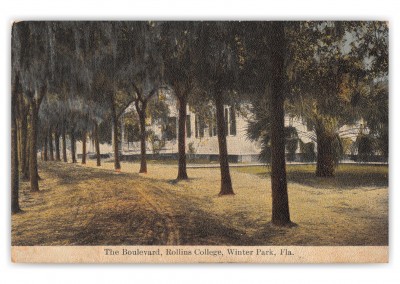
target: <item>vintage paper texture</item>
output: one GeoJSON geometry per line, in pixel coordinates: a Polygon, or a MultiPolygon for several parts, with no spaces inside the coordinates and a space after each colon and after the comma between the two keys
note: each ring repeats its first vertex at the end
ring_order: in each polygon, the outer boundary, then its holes
{"type": "Polygon", "coordinates": [[[19,263],[188,263],[229,262],[252,263],[388,263],[388,24],[380,21],[350,22],[321,21],[315,22],[28,22],[15,22],[12,28],[12,154],[12,261],[19,263]]]}
{"type": "Polygon", "coordinates": [[[46,247],[37,246],[35,247],[12,247],[12,261],[24,263],[28,262],[37,263],[188,263],[192,262],[207,263],[229,262],[246,263],[384,263],[388,262],[388,247],[381,246],[361,247],[306,247],[302,246],[274,247],[252,247],[212,246],[130,246],[122,247],[118,246],[114,247],[95,246],[91,247],[84,246],[68,247],[46,247]],[[138,251],[154,251],[158,252],[158,249],[161,255],[131,255],[138,251]],[[236,250],[244,255],[229,255],[228,250],[236,250]],[[277,255],[265,255],[270,251],[277,255]],[[190,255],[184,255],[184,252],[191,252],[190,255]],[[107,249],[113,252],[105,253],[107,249]],[[171,250],[170,255],[165,251],[171,250]],[[176,252],[180,251],[181,255],[176,252]],[[114,254],[118,251],[118,255],[114,254]]]}

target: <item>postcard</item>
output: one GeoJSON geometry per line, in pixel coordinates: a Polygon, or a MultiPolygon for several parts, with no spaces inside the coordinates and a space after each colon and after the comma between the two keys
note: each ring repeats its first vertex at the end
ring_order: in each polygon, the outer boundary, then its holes
{"type": "Polygon", "coordinates": [[[15,21],[11,28],[11,191],[12,261],[18,263],[352,263],[385,263],[389,261],[388,182],[388,48],[389,34],[387,21],[365,21],[15,21]]]}

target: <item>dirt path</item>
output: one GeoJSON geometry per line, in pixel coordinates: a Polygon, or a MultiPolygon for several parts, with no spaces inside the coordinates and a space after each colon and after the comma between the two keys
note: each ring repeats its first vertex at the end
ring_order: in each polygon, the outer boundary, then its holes
{"type": "MultiPolygon", "coordinates": [[[[164,243],[167,245],[180,245],[180,236],[179,229],[176,222],[173,212],[172,206],[170,203],[170,199],[166,196],[161,200],[158,196],[158,198],[154,195],[151,189],[152,186],[146,183],[146,190],[142,186],[137,192],[142,196],[144,200],[152,209],[154,213],[158,215],[158,216],[162,221],[163,225],[165,229],[165,236],[164,243]]],[[[164,193],[165,195],[169,195],[165,192],[164,193]]],[[[156,188],[160,189],[159,187],[156,188]]]]}
{"type": "Polygon", "coordinates": [[[41,192],[32,194],[29,190],[29,184],[25,182],[21,183],[22,190],[21,203],[24,213],[12,216],[12,241],[14,245],[125,245],[129,244],[144,245],[158,244],[163,245],[197,244],[209,242],[214,243],[224,241],[228,244],[233,243],[239,240],[233,230],[224,226],[219,219],[210,212],[203,211],[197,204],[203,202],[195,197],[189,198],[176,190],[176,185],[147,178],[131,173],[116,173],[110,170],[86,168],[76,165],[49,162],[41,165],[41,174],[43,178],[40,183],[41,192]]]}
{"type": "Polygon", "coordinates": [[[296,184],[289,184],[289,191],[292,218],[299,226],[291,229],[269,226],[271,207],[271,195],[268,178],[256,176],[248,173],[236,172],[231,173],[236,196],[218,197],[220,179],[218,169],[189,169],[190,180],[177,183],[173,180],[177,171],[173,166],[149,165],[149,175],[140,175],[135,173],[138,169],[136,164],[123,164],[123,173],[115,173],[112,169],[112,164],[105,163],[101,169],[89,163],[86,167],[54,162],[48,162],[40,165],[40,173],[43,178],[40,182],[41,192],[33,194],[29,192],[29,183],[21,182],[21,206],[25,212],[12,216],[12,245],[386,245],[388,240],[387,195],[387,187],[368,187],[345,189],[322,189],[296,184]]]}
{"type": "Polygon", "coordinates": [[[77,165],[67,165],[52,163],[43,166],[43,179],[41,183],[41,192],[32,194],[29,190],[28,183],[21,183],[22,187],[21,203],[24,212],[13,217],[12,227],[13,243],[21,245],[34,245],[43,244],[56,245],[127,244],[131,243],[140,244],[158,244],[175,245],[179,244],[179,231],[172,210],[172,198],[159,198],[165,194],[154,194],[161,189],[153,185],[136,175],[116,174],[110,171],[85,169],[77,165]]]}

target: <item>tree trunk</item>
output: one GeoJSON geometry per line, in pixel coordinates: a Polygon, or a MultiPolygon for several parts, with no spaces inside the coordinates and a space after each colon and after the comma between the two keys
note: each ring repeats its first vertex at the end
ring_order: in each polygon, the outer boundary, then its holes
{"type": "Polygon", "coordinates": [[[49,146],[50,158],[51,161],[54,161],[54,157],[53,142],[53,137],[51,129],[49,131],[48,137],[49,141],[48,139],[49,146]]]}
{"type": "Polygon", "coordinates": [[[76,142],[74,132],[72,129],[70,136],[71,144],[71,153],[72,163],[77,163],[76,156],[76,142]]]}
{"type": "MultiPolygon", "coordinates": [[[[26,153],[25,151],[26,161],[25,166],[23,170],[23,176],[24,180],[29,180],[30,176],[30,170],[29,172],[30,164],[30,146],[29,148],[30,142],[30,138],[28,134],[29,133],[27,130],[26,145],[26,153]]],[[[31,127],[28,127],[28,131],[30,128],[31,127]]]]}
{"type": "Polygon", "coordinates": [[[145,122],[146,118],[145,109],[146,111],[145,103],[142,107],[142,108],[139,113],[140,127],[140,135],[141,155],[141,162],[140,169],[139,173],[147,173],[147,169],[146,150],[146,131],[145,122]]]}
{"type": "Polygon", "coordinates": [[[333,143],[334,141],[334,134],[328,132],[322,125],[322,123],[319,123],[319,126],[316,127],[317,145],[317,163],[316,176],[321,177],[333,177],[335,168],[335,159],[333,143]]]}
{"type": "Polygon", "coordinates": [[[101,156],[100,151],[99,138],[98,129],[98,125],[99,124],[95,123],[95,130],[94,128],[95,136],[95,144],[96,152],[97,162],[97,166],[101,166],[101,156]]]}
{"type": "Polygon", "coordinates": [[[217,130],[218,138],[219,154],[221,177],[221,189],[218,195],[230,195],[234,194],[231,180],[229,167],[227,146],[226,135],[226,131],[224,113],[224,108],[222,94],[221,90],[216,90],[214,97],[215,99],[216,108],[217,130]]]}
{"type": "Polygon", "coordinates": [[[48,161],[48,135],[45,135],[43,139],[43,159],[44,161],[48,161]]]}
{"type": "Polygon", "coordinates": [[[65,162],[69,161],[67,159],[67,154],[66,141],[66,137],[65,128],[63,125],[62,132],[62,145],[63,161],[65,162]]]}
{"type": "Polygon", "coordinates": [[[179,110],[178,133],[178,174],[177,179],[180,180],[188,179],[186,167],[186,126],[187,106],[186,95],[184,94],[180,94],[179,98],[178,96],[179,102],[179,110]]]}
{"type": "Polygon", "coordinates": [[[111,106],[112,117],[113,129],[113,139],[114,159],[114,168],[116,171],[120,171],[121,167],[119,157],[118,137],[118,121],[115,108],[115,103],[116,102],[112,101],[111,106]]]}
{"type": "Polygon", "coordinates": [[[22,141],[21,136],[22,138],[21,122],[21,118],[18,119],[17,116],[19,115],[16,115],[16,119],[17,137],[17,149],[18,161],[19,167],[21,166],[22,154],[22,141]]]}
{"type": "Polygon", "coordinates": [[[286,174],[285,153],[284,111],[284,79],[285,81],[284,66],[285,43],[284,36],[284,24],[281,22],[272,22],[272,32],[271,41],[272,50],[270,59],[272,68],[270,76],[270,88],[269,92],[271,104],[271,175],[272,197],[272,224],[280,226],[287,226],[291,224],[289,208],[286,174]]]}
{"type": "Polygon", "coordinates": [[[118,172],[121,168],[119,154],[118,135],[118,122],[116,117],[114,117],[113,120],[113,129],[114,127],[113,135],[113,139],[114,145],[113,143],[114,155],[114,169],[118,172]]]}
{"type": "Polygon", "coordinates": [[[55,147],[56,157],[56,161],[60,161],[61,160],[60,157],[60,145],[59,141],[60,137],[59,132],[55,132],[54,135],[55,133],[55,147]]]}
{"type": "Polygon", "coordinates": [[[12,214],[18,213],[20,211],[19,200],[19,176],[18,153],[18,133],[16,117],[17,100],[16,99],[17,93],[16,95],[15,90],[12,95],[11,116],[11,210],[12,214]]]}
{"type": "Polygon", "coordinates": [[[39,191],[39,186],[38,182],[39,178],[37,164],[37,146],[38,114],[38,110],[35,101],[31,103],[31,116],[30,141],[30,150],[29,148],[30,156],[30,162],[29,160],[30,166],[29,168],[30,176],[31,191],[35,192],[39,191]]]}
{"type": "Polygon", "coordinates": [[[25,113],[21,119],[21,145],[21,157],[20,159],[21,163],[20,168],[21,166],[22,179],[24,180],[28,180],[29,176],[29,171],[27,165],[27,143],[28,139],[27,135],[28,131],[27,122],[27,116],[25,113]]]}
{"type": "Polygon", "coordinates": [[[81,162],[82,164],[86,164],[86,143],[87,135],[85,131],[82,136],[82,158],[81,162]]]}

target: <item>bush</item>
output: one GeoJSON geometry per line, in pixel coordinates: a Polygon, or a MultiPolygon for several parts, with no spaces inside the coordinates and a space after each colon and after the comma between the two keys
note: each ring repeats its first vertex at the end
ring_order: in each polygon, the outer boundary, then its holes
{"type": "Polygon", "coordinates": [[[194,142],[190,142],[188,145],[188,154],[195,154],[196,152],[196,150],[194,146],[194,142]]]}
{"type": "Polygon", "coordinates": [[[159,138],[154,132],[150,130],[150,131],[147,132],[147,138],[149,141],[152,147],[153,154],[159,154],[162,149],[165,145],[165,141],[159,138]]]}

